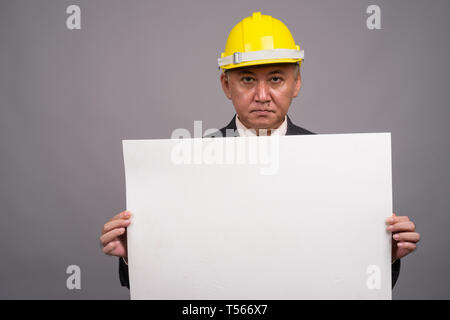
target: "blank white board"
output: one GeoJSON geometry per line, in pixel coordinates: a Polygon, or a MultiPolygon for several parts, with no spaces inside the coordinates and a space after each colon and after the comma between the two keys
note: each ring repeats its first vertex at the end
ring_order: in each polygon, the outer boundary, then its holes
{"type": "Polygon", "coordinates": [[[128,255],[131,299],[391,299],[391,239],[384,220],[392,214],[391,150],[390,133],[266,137],[245,137],[167,140],[123,140],[125,166],[127,209],[132,212],[132,222],[128,229],[128,255]]]}

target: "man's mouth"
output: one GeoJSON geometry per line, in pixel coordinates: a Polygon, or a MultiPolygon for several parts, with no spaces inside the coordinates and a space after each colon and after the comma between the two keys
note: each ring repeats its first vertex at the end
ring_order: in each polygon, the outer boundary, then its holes
{"type": "Polygon", "coordinates": [[[272,113],[274,113],[274,111],[273,110],[261,109],[256,109],[258,110],[253,110],[249,113],[255,113],[259,115],[264,115],[272,113]]]}

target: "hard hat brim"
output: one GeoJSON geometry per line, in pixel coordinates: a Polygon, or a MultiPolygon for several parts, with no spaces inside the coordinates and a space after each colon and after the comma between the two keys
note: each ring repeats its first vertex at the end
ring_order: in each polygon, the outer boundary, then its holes
{"type": "Polygon", "coordinates": [[[237,64],[231,64],[219,67],[222,69],[225,70],[237,69],[237,68],[254,66],[263,65],[273,64],[288,63],[298,63],[300,66],[303,60],[304,59],[271,59],[267,60],[259,60],[244,62],[237,64]]]}

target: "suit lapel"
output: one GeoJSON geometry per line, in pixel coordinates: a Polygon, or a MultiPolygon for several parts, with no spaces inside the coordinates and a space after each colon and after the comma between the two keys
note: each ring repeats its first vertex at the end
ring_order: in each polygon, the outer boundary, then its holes
{"type": "Polygon", "coordinates": [[[234,115],[234,116],[229,124],[225,127],[221,129],[220,130],[222,134],[223,137],[231,137],[229,136],[239,137],[239,134],[237,130],[236,123],[236,115],[234,115]],[[230,132],[232,132],[231,136],[230,133],[230,132]],[[228,134],[227,136],[227,132],[228,130],[228,134]]]}

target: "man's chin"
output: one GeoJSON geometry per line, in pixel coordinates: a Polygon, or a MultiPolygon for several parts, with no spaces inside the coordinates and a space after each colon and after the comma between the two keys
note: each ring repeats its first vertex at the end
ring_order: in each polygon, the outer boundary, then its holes
{"type": "Polygon", "coordinates": [[[272,117],[259,117],[250,120],[249,123],[252,129],[272,129],[279,126],[282,123],[278,123],[277,119],[273,119],[272,117]]]}

